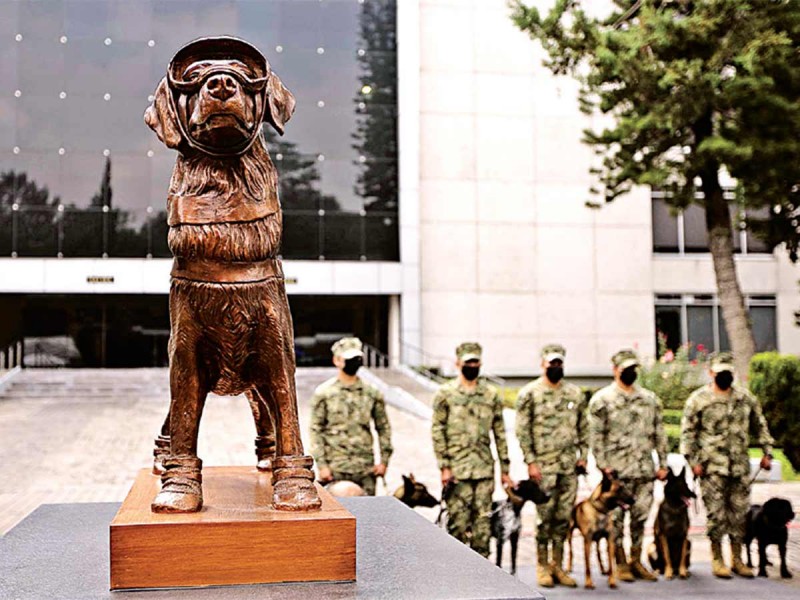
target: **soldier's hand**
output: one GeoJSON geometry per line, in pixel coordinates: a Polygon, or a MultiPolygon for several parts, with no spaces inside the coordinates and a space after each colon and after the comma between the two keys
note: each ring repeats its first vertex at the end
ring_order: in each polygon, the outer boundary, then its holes
{"type": "Polygon", "coordinates": [[[318,480],[323,483],[329,482],[333,480],[332,470],[328,467],[320,467],[318,475],[318,480]]]}
{"type": "Polygon", "coordinates": [[[503,486],[509,488],[510,488],[514,487],[515,483],[508,474],[501,474],[501,481],[503,486]]]}
{"type": "Polygon", "coordinates": [[[655,477],[660,481],[664,481],[667,477],[667,468],[659,468],[656,472],[655,477]]]}
{"type": "Polygon", "coordinates": [[[692,472],[694,476],[699,478],[703,476],[704,472],[703,466],[698,464],[692,467],[692,472]]]}
{"type": "Polygon", "coordinates": [[[771,470],[771,456],[767,455],[763,455],[760,462],[760,466],[763,470],[767,470],[767,471],[771,470]]]}
{"type": "Polygon", "coordinates": [[[540,469],[536,463],[532,463],[528,465],[528,472],[529,478],[533,480],[537,483],[540,483],[542,479],[542,474],[540,469]]]}
{"type": "Polygon", "coordinates": [[[441,471],[441,481],[443,488],[449,481],[453,480],[452,471],[448,468],[442,468],[441,471]]]}
{"type": "Polygon", "coordinates": [[[376,464],[373,468],[373,472],[376,476],[380,477],[385,475],[387,469],[387,465],[380,463],[382,464],[376,464]]]}

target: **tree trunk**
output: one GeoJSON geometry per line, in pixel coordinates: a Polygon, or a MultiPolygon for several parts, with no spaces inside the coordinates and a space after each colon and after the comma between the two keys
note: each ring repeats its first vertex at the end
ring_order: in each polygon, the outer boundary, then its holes
{"type": "Polygon", "coordinates": [[[755,344],[750,321],[737,275],[733,247],[731,218],[728,203],[725,199],[719,182],[718,165],[709,165],[701,175],[706,211],[706,224],[709,236],[709,245],[715,272],[718,297],[728,336],[734,356],[736,371],[740,380],[745,381],[748,376],[750,360],[755,352],[755,344]]]}

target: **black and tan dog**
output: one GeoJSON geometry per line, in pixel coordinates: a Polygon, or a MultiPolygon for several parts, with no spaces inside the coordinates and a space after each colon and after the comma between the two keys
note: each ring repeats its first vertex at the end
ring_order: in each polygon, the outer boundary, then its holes
{"type": "Polygon", "coordinates": [[[648,550],[648,556],[652,568],[664,575],[666,579],[673,579],[677,567],[678,575],[682,580],[689,576],[691,545],[688,535],[690,523],[688,507],[691,500],[697,496],[689,487],[686,478],[686,466],[677,477],[670,468],[668,472],[664,493],[664,499],[658,510],[654,526],[654,541],[648,550]]]}
{"type": "Polygon", "coordinates": [[[758,541],[759,563],[758,576],[767,577],[766,566],[771,565],[766,556],[766,546],[771,545],[778,545],[781,563],[780,568],[781,577],[787,579],[793,577],[786,565],[786,547],[788,539],[788,524],[794,519],[795,514],[789,501],[782,498],[771,498],[762,505],[752,505],[747,514],[746,521],[746,531],[744,541],[747,552],[747,558],[748,566],[752,568],[750,545],[753,539],[758,541]]]}
{"type": "Polygon", "coordinates": [[[430,508],[440,505],[440,501],[432,495],[423,483],[417,481],[412,473],[407,476],[403,474],[403,485],[397,488],[393,496],[411,508],[419,506],[430,508]]]}
{"type": "Polygon", "coordinates": [[[588,498],[580,502],[573,508],[567,534],[569,546],[568,571],[572,572],[573,562],[572,531],[577,528],[583,538],[585,565],[585,588],[594,590],[590,567],[592,542],[597,544],[597,556],[602,574],[607,574],[609,587],[616,588],[616,573],[615,556],[617,543],[611,521],[611,512],[618,509],[627,510],[634,501],[634,499],[618,478],[616,472],[603,473],[603,479],[588,498]],[[603,567],[599,544],[602,539],[607,540],[608,569],[603,567]]]}
{"type": "Polygon", "coordinates": [[[514,487],[506,489],[508,498],[492,502],[491,525],[491,535],[496,541],[496,565],[502,568],[502,560],[503,548],[506,541],[510,541],[511,555],[511,575],[516,573],[517,554],[519,538],[521,531],[521,511],[527,500],[537,504],[544,504],[550,499],[550,495],[541,488],[535,481],[529,479],[521,481],[514,487]]]}
{"type": "Polygon", "coordinates": [[[246,393],[250,398],[264,457],[273,469],[273,506],[280,510],[307,510],[319,508],[320,500],[313,481],[312,458],[304,454],[297,413],[292,322],[278,253],[282,229],[276,170],[271,161],[261,133],[262,122],[267,122],[281,134],[294,109],[295,101],[259,50],[245,41],[229,37],[198,39],[176,52],[144,118],[164,144],[178,153],[167,196],[168,241],[174,260],[171,276],[169,353],[171,402],[162,442],[170,450],[163,462],[162,489],[152,504],[153,512],[194,512],[202,509],[202,462],[197,456],[198,428],[207,394],[236,395],[246,393]]]}

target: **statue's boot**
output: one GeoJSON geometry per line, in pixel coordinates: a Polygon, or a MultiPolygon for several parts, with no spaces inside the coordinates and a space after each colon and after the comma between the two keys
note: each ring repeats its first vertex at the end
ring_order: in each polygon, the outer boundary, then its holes
{"type": "Polygon", "coordinates": [[[154,500],[151,506],[152,511],[158,513],[187,513],[199,511],[203,506],[202,485],[202,460],[193,456],[170,456],[163,461],[165,470],[161,477],[162,481],[162,489],[154,500]]]}
{"type": "Polygon", "coordinates": [[[160,475],[164,473],[163,461],[170,455],[170,437],[168,436],[160,435],[155,438],[155,447],[153,451],[154,459],[152,469],[152,473],[156,475],[160,475]]]}
{"type": "Polygon", "coordinates": [[[318,510],[321,506],[321,501],[314,482],[315,477],[311,468],[313,464],[313,457],[307,456],[283,456],[277,457],[272,461],[273,475],[273,505],[276,510],[296,511],[318,510]]]}
{"type": "Polygon", "coordinates": [[[255,451],[257,458],[257,468],[259,471],[266,472],[272,471],[274,461],[276,454],[276,442],[274,436],[257,436],[255,439],[255,451]]]}

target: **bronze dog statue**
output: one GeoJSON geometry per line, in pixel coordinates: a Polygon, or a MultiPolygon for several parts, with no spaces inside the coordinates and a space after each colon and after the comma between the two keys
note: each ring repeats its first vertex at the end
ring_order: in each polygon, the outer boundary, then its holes
{"type": "Polygon", "coordinates": [[[273,507],[279,510],[314,510],[322,505],[314,483],[313,458],[304,454],[300,434],[296,401],[293,329],[278,252],[281,240],[282,220],[277,190],[277,173],[262,138],[261,125],[264,120],[282,134],[296,104],[293,95],[286,89],[261,52],[247,42],[231,37],[197,39],[176,52],[144,118],[166,147],[178,150],[167,202],[169,248],[174,255],[170,294],[171,333],[169,342],[171,403],[167,421],[169,454],[163,459],[162,489],[151,504],[153,512],[194,512],[202,509],[202,462],[197,456],[197,434],[204,403],[209,392],[225,395],[248,394],[256,420],[258,433],[268,447],[273,473],[273,507]]]}

